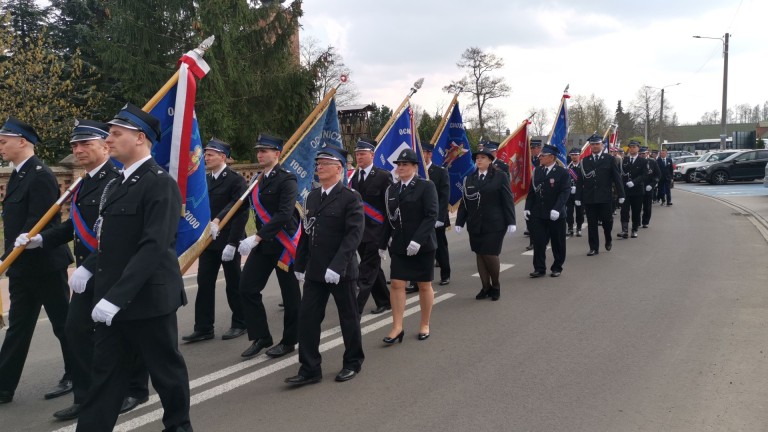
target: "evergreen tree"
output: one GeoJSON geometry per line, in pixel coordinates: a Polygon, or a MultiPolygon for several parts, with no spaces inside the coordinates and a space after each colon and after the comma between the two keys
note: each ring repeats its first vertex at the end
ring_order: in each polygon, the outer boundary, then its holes
{"type": "Polygon", "coordinates": [[[373,109],[370,115],[369,119],[372,137],[374,138],[378,136],[384,126],[387,122],[393,115],[393,110],[385,105],[379,107],[374,101],[371,105],[373,109]]]}
{"type": "Polygon", "coordinates": [[[624,111],[621,100],[619,100],[616,107],[614,122],[618,127],[618,132],[620,137],[627,137],[642,133],[637,127],[632,114],[624,111]]]}
{"type": "Polygon", "coordinates": [[[422,143],[429,143],[436,131],[439,124],[442,119],[442,115],[436,112],[434,116],[430,116],[424,109],[421,116],[421,121],[418,126],[418,132],[422,143]]]}
{"type": "Polygon", "coordinates": [[[38,38],[45,28],[47,11],[39,7],[34,0],[8,0],[4,2],[0,11],[3,15],[9,14],[10,20],[3,22],[3,29],[13,29],[14,34],[13,43],[19,48],[26,48],[32,45],[36,44],[38,38]]]}

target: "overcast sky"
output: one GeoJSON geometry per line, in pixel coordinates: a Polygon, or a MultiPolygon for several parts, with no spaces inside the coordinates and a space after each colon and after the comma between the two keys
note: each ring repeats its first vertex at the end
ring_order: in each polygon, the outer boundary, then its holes
{"type": "Polygon", "coordinates": [[[301,39],[312,37],[324,45],[334,46],[342,56],[360,93],[360,103],[376,102],[394,108],[398,106],[415,80],[424,76],[424,86],[411,100],[431,112],[446,106],[452,96],[442,92],[442,87],[463,74],[455,65],[466,48],[476,46],[504,58],[505,68],[497,73],[505,78],[512,89],[508,98],[492,100],[491,105],[506,111],[508,126],[520,124],[530,107],[541,107],[553,112],[557,108],[563,88],[569,83],[571,95],[595,95],[604,99],[610,111],[614,112],[618,99],[627,108],[642,85],[660,87],[679,82],[683,84],[665,89],[665,99],[670,102],[681,123],[696,123],[705,111],[720,110],[722,99],[722,42],[718,40],[694,39],[693,35],[719,37],[731,32],[729,61],[728,106],[745,103],[762,105],[768,98],[768,43],[768,0],[552,0],[548,1],[490,0],[457,1],[453,0],[393,0],[383,1],[307,0],[303,4],[301,39]]]}

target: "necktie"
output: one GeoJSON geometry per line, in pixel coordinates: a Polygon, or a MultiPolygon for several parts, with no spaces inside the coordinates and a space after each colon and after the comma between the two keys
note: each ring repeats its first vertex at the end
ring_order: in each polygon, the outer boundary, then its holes
{"type": "Polygon", "coordinates": [[[634,162],[635,158],[631,158],[630,160],[630,164],[634,164],[634,162]]]}
{"type": "Polygon", "coordinates": [[[320,201],[321,203],[325,201],[324,200],[327,198],[327,194],[324,190],[321,195],[321,201],[320,201]]]}
{"type": "Polygon", "coordinates": [[[406,186],[403,182],[401,185],[400,192],[401,195],[404,190],[405,190],[406,186]]]}
{"type": "Polygon", "coordinates": [[[365,179],[365,171],[361,169],[359,173],[359,180],[361,184],[365,179]]]}
{"type": "Polygon", "coordinates": [[[481,174],[480,176],[480,180],[481,182],[484,181],[485,177],[485,174],[481,174]]]}
{"type": "Polygon", "coordinates": [[[17,171],[15,168],[12,172],[11,176],[10,176],[8,184],[10,185],[11,184],[16,180],[17,176],[17,171]]]}

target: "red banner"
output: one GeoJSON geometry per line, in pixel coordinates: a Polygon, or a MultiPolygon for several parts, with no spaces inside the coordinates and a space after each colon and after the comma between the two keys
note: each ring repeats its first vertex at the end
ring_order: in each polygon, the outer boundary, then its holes
{"type": "Polygon", "coordinates": [[[531,156],[528,138],[528,120],[525,120],[520,127],[502,142],[496,156],[509,165],[510,169],[510,184],[514,198],[515,204],[526,198],[531,184],[532,166],[531,156]]]}

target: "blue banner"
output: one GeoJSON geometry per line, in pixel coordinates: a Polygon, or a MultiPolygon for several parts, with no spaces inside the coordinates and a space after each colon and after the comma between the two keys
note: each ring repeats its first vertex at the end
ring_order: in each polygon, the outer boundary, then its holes
{"type": "MultiPolygon", "coordinates": [[[[303,203],[311,190],[315,172],[315,157],[317,153],[323,146],[328,144],[343,148],[343,144],[339,126],[335,99],[331,99],[329,104],[316,121],[308,130],[303,137],[293,148],[282,163],[282,167],[294,173],[298,181],[298,202],[303,203]]],[[[344,183],[346,184],[346,175],[342,175],[344,183]]],[[[346,173],[346,165],[343,172],[346,173]]]]}
{"type": "MultiPolygon", "coordinates": [[[[186,197],[182,197],[185,203],[185,214],[180,217],[178,228],[176,246],[177,257],[182,254],[202,236],[211,218],[206,178],[206,172],[203,154],[203,148],[196,118],[192,112],[193,117],[189,149],[190,157],[187,173],[187,190],[186,197]]],[[[169,169],[171,154],[171,143],[173,130],[174,112],[177,90],[178,86],[174,85],[150,112],[154,116],[161,121],[161,141],[152,148],[152,156],[158,164],[168,171],[169,169]]]]}
{"type": "Polygon", "coordinates": [[[454,206],[462,197],[462,187],[464,178],[473,172],[475,168],[458,102],[454,106],[448,120],[438,138],[433,152],[432,163],[442,166],[448,170],[450,182],[450,194],[449,203],[454,206]]]}
{"type": "Polygon", "coordinates": [[[374,153],[374,166],[391,171],[394,178],[396,166],[394,162],[401,151],[407,147],[415,151],[419,162],[418,171],[419,176],[426,179],[427,175],[424,166],[423,156],[420,147],[417,143],[416,131],[414,125],[412,111],[409,104],[401,113],[381,140],[377,146],[374,153]]]}
{"type": "Polygon", "coordinates": [[[567,103],[566,104],[567,97],[564,96],[561,100],[561,104],[553,130],[549,142],[549,144],[556,146],[559,152],[558,159],[562,162],[563,166],[567,166],[567,155],[568,151],[566,147],[566,142],[568,134],[568,126],[567,103]]]}

